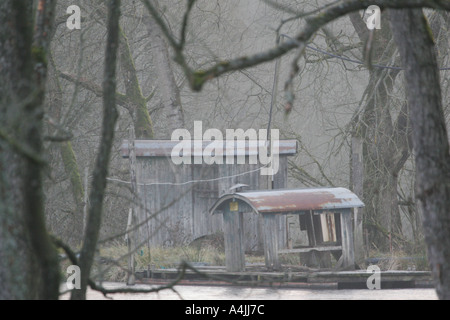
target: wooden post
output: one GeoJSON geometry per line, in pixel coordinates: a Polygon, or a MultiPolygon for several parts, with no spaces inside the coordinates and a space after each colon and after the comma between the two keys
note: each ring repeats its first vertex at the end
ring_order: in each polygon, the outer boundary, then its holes
{"type": "Polygon", "coordinates": [[[229,272],[239,272],[245,270],[245,257],[243,227],[243,215],[234,209],[238,202],[230,202],[227,207],[223,212],[224,239],[225,243],[226,270],[229,272]]]}
{"type": "Polygon", "coordinates": [[[351,210],[347,209],[342,211],[341,216],[341,228],[342,248],[343,268],[352,270],[355,266],[354,247],[353,231],[352,218],[351,210]]]}
{"type": "Polygon", "coordinates": [[[265,262],[266,266],[270,271],[275,270],[280,270],[280,264],[278,258],[278,222],[277,215],[273,214],[263,214],[263,224],[264,244],[265,262]]]}
{"type": "MultiPolygon", "coordinates": [[[[352,146],[351,165],[351,188],[354,193],[362,200],[363,194],[363,143],[362,138],[354,135],[352,138],[352,146]]],[[[365,257],[364,250],[363,220],[363,208],[354,208],[354,223],[355,221],[354,231],[355,260],[358,264],[363,262],[365,257]]]]}
{"type": "Polygon", "coordinates": [[[136,245],[136,235],[140,233],[136,230],[132,230],[135,222],[137,221],[139,209],[139,204],[138,187],[136,175],[137,168],[136,167],[135,140],[135,135],[134,128],[132,125],[130,130],[129,151],[130,172],[131,182],[132,198],[133,200],[132,207],[129,212],[128,222],[127,227],[127,231],[129,263],[129,271],[130,273],[127,281],[127,285],[135,285],[135,278],[134,255],[135,251],[137,250],[136,245]]]}
{"type": "MultiPolygon", "coordinates": [[[[130,139],[128,143],[129,153],[130,177],[132,197],[133,221],[139,222],[140,203],[139,190],[137,180],[137,163],[135,149],[135,135],[134,128],[135,127],[131,126],[130,131],[130,139]]],[[[140,234],[140,232],[136,230],[136,234],[140,234]]]]}
{"type": "MultiPolygon", "coordinates": [[[[311,247],[317,247],[318,238],[316,235],[316,227],[314,223],[314,214],[312,210],[305,211],[303,222],[305,223],[307,233],[308,241],[308,245],[311,247]]],[[[320,268],[320,261],[318,261],[318,252],[309,251],[307,252],[300,253],[300,259],[304,265],[314,268],[320,268]]]]}
{"type": "Polygon", "coordinates": [[[130,207],[129,211],[127,227],[126,232],[126,239],[128,251],[128,267],[129,273],[127,281],[127,285],[135,285],[135,277],[134,256],[134,249],[135,244],[133,240],[133,232],[130,230],[133,226],[133,211],[130,207]]]}

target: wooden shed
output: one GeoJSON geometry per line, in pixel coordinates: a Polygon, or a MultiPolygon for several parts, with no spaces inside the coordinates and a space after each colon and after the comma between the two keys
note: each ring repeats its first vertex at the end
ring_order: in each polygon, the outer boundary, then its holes
{"type": "Polygon", "coordinates": [[[352,192],[344,188],[318,188],[317,189],[273,190],[240,192],[223,195],[212,207],[210,211],[213,216],[223,214],[226,261],[226,269],[231,272],[244,271],[245,267],[245,260],[244,249],[242,240],[245,236],[245,215],[255,213],[261,215],[263,219],[263,238],[266,267],[271,270],[276,270],[280,268],[278,253],[302,253],[314,251],[326,251],[338,253],[341,265],[345,268],[352,268],[355,262],[354,257],[354,252],[352,216],[352,209],[365,206],[360,199],[352,192]],[[306,229],[308,233],[309,245],[301,248],[286,249],[279,246],[280,228],[277,217],[296,214],[301,221],[300,225],[306,229]]]}
{"type": "MultiPolygon", "coordinates": [[[[201,155],[210,142],[202,142],[201,150],[193,148],[191,155],[193,164],[174,164],[171,158],[171,152],[178,142],[166,140],[139,140],[134,142],[134,151],[136,158],[136,174],[139,196],[143,210],[139,210],[136,223],[141,225],[138,232],[140,243],[145,243],[147,238],[150,246],[171,246],[185,244],[203,236],[215,234],[223,231],[223,220],[221,215],[209,215],[209,210],[220,197],[231,192],[230,188],[239,184],[246,185],[250,188],[263,190],[270,188],[276,189],[287,188],[287,166],[288,156],[297,154],[297,140],[280,140],[278,149],[279,171],[272,177],[261,174],[262,163],[250,163],[249,157],[258,154],[259,150],[246,140],[244,150],[229,150],[229,146],[224,143],[222,151],[217,153],[224,155],[234,152],[236,156],[243,153],[246,161],[242,164],[236,161],[232,164],[197,164],[199,162],[194,160],[201,155]]],[[[244,235],[242,243],[246,251],[263,251],[262,222],[257,213],[249,213],[244,218],[245,222],[244,235]]],[[[280,247],[285,243],[286,235],[286,225],[284,217],[278,217],[280,247]]],[[[129,142],[125,141],[122,146],[122,156],[127,159],[130,154],[129,142]]]]}

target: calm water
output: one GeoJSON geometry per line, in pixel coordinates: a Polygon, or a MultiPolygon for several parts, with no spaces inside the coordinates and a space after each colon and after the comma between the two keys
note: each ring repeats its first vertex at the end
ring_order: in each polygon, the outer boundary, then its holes
{"type": "MultiPolygon", "coordinates": [[[[247,288],[226,286],[225,287],[191,286],[175,286],[177,293],[170,290],[166,290],[159,293],[139,294],[115,294],[111,297],[116,300],[177,300],[181,299],[192,300],[337,300],[437,300],[437,296],[434,289],[406,289],[384,290],[318,290],[296,289],[247,288]]],[[[101,293],[90,291],[88,294],[88,299],[93,300],[101,300],[105,299],[101,293]]],[[[104,287],[111,288],[115,288],[125,286],[121,283],[103,283],[104,287]]],[[[151,286],[141,285],[134,286],[148,288],[151,286]]],[[[68,298],[66,294],[63,298],[68,298]]]]}

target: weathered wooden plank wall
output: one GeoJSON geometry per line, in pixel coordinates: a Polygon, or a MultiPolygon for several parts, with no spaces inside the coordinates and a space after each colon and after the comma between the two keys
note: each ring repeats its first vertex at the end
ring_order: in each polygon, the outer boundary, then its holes
{"type": "Polygon", "coordinates": [[[204,165],[192,165],[193,175],[193,180],[204,180],[213,179],[213,181],[209,181],[197,183],[194,185],[191,193],[193,225],[192,236],[193,239],[206,235],[214,234],[222,231],[222,219],[218,216],[211,216],[209,213],[210,208],[215,202],[219,196],[219,191],[218,187],[219,181],[215,180],[218,176],[219,169],[217,165],[206,166],[204,165]]]}
{"type": "MultiPolygon", "coordinates": [[[[147,210],[142,210],[137,222],[142,224],[138,233],[142,243],[147,238],[150,246],[172,246],[188,243],[201,236],[214,234],[223,231],[223,218],[219,215],[210,215],[209,210],[220,196],[229,192],[230,187],[239,183],[247,184],[251,190],[263,190],[268,188],[268,176],[261,176],[259,169],[261,165],[248,164],[248,158],[245,164],[199,165],[174,165],[168,157],[137,157],[137,176],[143,206],[147,210]],[[186,182],[200,180],[213,180],[181,185],[168,185],[164,183],[182,184],[186,182]]],[[[243,222],[244,246],[246,251],[262,251],[264,246],[262,217],[253,212],[249,212],[243,215],[243,222]]],[[[274,179],[274,188],[285,188],[287,184],[287,157],[280,156],[280,168],[274,179]]],[[[286,217],[281,216],[276,218],[279,236],[278,243],[280,248],[286,248],[286,217]]]]}
{"type": "Polygon", "coordinates": [[[149,238],[149,244],[156,246],[170,246],[183,244],[191,238],[193,223],[191,214],[192,210],[192,195],[191,191],[194,185],[169,185],[165,183],[172,183],[174,184],[192,180],[192,172],[190,167],[186,165],[174,166],[171,161],[163,158],[155,158],[150,161],[144,158],[138,158],[138,182],[141,186],[141,197],[146,205],[146,212],[140,216],[139,223],[147,219],[148,223],[144,224],[140,229],[140,235],[141,239],[149,238]]]}

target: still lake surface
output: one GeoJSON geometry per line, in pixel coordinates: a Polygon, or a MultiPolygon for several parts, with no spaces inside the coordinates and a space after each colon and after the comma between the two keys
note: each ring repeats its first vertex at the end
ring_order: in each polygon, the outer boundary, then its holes
{"type": "MultiPolygon", "coordinates": [[[[394,289],[372,290],[326,290],[292,289],[260,288],[251,288],[227,286],[175,286],[176,292],[169,290],[165,290],[158,293],[132,294],[115,294],[110,297],[115,300],[178,300],[182,299],[189,300],[438,300],[435,289],[394,289]]],[[[88,300],[102,300],[106,299],[100,292],[88,291],[88,300]]],[[[103,286],[107,288],[112,288],[125,287],[124,283],[104,283],[103,286]]],[[[138,284],[134,288],[150,288],[151,286],[138,284]]],[[[68,299],[67,294],[62,297],[68,299]]]]}

